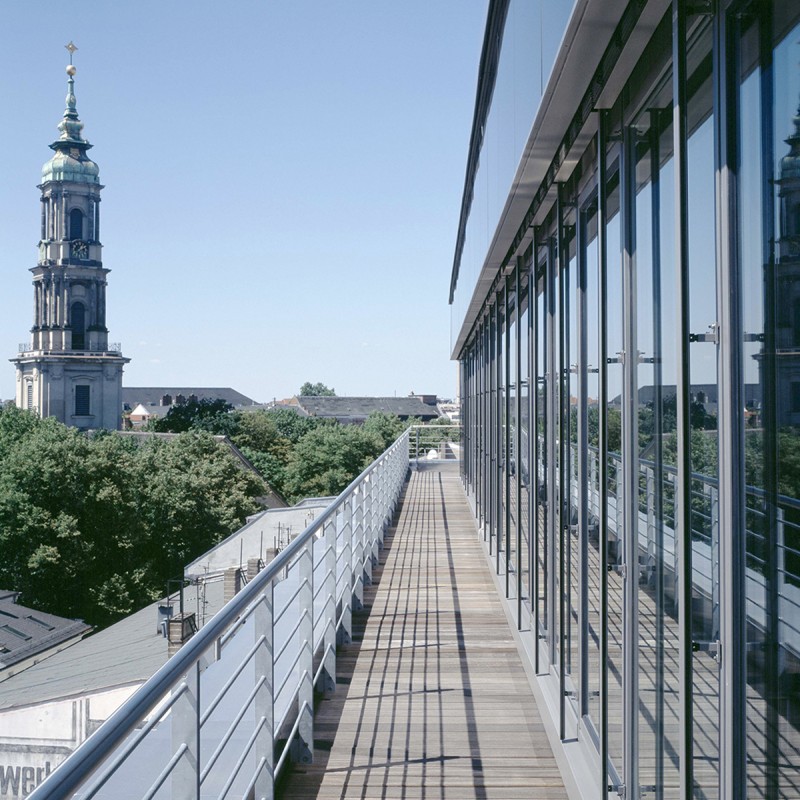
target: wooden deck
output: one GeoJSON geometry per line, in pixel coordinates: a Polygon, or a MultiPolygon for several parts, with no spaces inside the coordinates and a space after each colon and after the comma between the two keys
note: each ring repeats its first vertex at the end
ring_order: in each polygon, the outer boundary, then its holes
{"type": "Polygon", "coordinates": [[[388,532],[373,586],[368,588],[354,643],[339,650],[337,667],[339,685],[334,697],[321,703],[315,722],[314,765],[295,768],[278,795],[283,798],[427,798],[507,800],[566,798],[566,792],[494,585],[458,475],[448,471],[414,472],[406,490],[396,527],[388,532]]]}

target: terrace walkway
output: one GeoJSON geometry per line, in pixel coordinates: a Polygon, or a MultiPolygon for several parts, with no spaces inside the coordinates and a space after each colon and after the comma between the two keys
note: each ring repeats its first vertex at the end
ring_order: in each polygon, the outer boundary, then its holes
{"type": "Polygon", "coordinates": [[[296,766],[278,795],[283,798],[469,798],[548,800],[567,796],[477,534],[457,472],[431,470],[413,473],[402,500],[396,527],[388,531],[373,585],[365,594],[365,612],[354,624],[354,644],[341,648],[337,658],[338,685],[336,695],[322,703],[315,718],[315,749],[313,766],[296,766]]]}

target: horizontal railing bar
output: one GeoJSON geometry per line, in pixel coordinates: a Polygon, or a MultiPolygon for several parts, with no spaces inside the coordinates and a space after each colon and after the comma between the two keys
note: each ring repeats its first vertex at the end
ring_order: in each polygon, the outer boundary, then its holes
{"type": "Polygon", "coordinates": [[[322,580],[313,595],[313,599],[316,600],[319,595],[325,588],[325,582],[330,576],[335,574],[333,569],[329,569],[323,577],[322,580]]]}
{"type": "Polygon", "coordinates": [[[200,725],[202,727],[219,704],[227,692],[253,657],[261,645],[266,641],[266,637],[262,634],[257,639],[237,668],[225,683],[200,718],[200,725]]]}
{"type": "Polygon", "coordinates": [[[304,702],[300,709],[294,724],[287,738],[285,747],[275,767],[274,774],[277,775],[280,771],[290,751],[290,744],[296,735],[304,712],[308,708],[310,708],[307,702],[304,702]]]}
{"type": "Polygon", "coordinates": [[[291,642],[303,621],[308,615],[308,609],[303,609],[303,610],[293,628],[287,637],[286,640],[282,646],[277,652],[274,657],[274,663],[277,663],[291,642]]]}
{"type": "Polygon", "coordinates": [[[352,611],[350,603],[347,603],[343,608],[341,615],[337,621],[336,627],[337,631],[341,626],[343,622],[345,613],[348,610],[352,611]]]}
{"type": "Polygon", "coordinates": [[[329,644],[323,653],[321,662],[314,676],[313,680],[313,684],[315,687],[319,679],[325,666],[325,657],[329,652],[334,650],[333,644],[329,644]]]}
{"type": "Polygon", "coordinates": [[[266,767],[267,763],[266,757],[262,757],[257,764],[254,774],[243,795],[243,797],[249,798],[253,792],[260,773],[266,767]]]}
{"type": "Polygon", "coordinates": [[[262,717],[256,726],[243,751],[222,791],[219,796],[218,800],[224,800],[233,784],[247,757],[255,742],[258,735],[267,722],[266,717],[262,717]]]}
{"type": "Polygon", "coordinates": [[[383,454],[364,469],[315,520],[283,550],[214,616],[174,655],[103,723],[95,734],[82,743],[76,751],[30,796],[30,800],[41,800],[66,797],[81,784],[147,715],[200,659],[206,651],[217,645],[219,639],[262,594],[267,586],[277,579],[319,529],[331,521],[376,469],[391,465],[393,458],[407,446],[409,435],[407,429],[383,454]]]}
{"type": "Polygon", "coordinates": [[[275,615],[274,619],[273,626],[277,624],[300,593],[309,583],[307,578],[304,578],[299,584],[293,593],[288,599],[286,603],[279,613],[275,615]]]}
{"type": "Polygon", "coordinates": [[[186,743],[183,742],[159,775],[154,783],[148,791],[141,800],[151,800],[155,795],[169,776],[185,752],[189,749],[186,743]]]}
{"type": "Polygon", "coordinates": [[[309,647],[309,643],[307,639],[304,639],[300,647],[297,655],[291,665],[287,673],[279,687],[274,692],[273,698],[278,698],[285,687],[287,682],[291,676],[292,672],[299,662],[300,658],[302,657],[304,648],[309,647]]]}
{"type": "Polygon", "coordinates": [[[99,777],[97,783],[91,786],[85,796],[85,800],[90,800],[112,776],[130,754],[153,728],[162,721],[165,715],[188,689],[187,683],[183,683],[169,698],[160,710],[160,714],[154,717],[143,726],[135,737],[123,747],[113,760],[107,765],[105,770],[99,777]]]}
{"type": "Polygon", "coordinates": [[[212,755],[200,775],[200,783],[202,784],[232,737],[233,733],[255,698],[259,690],[266,681],[266,676],[261,676],[252,689],[243,705],[221,739],[220,742],[212,755]]]}

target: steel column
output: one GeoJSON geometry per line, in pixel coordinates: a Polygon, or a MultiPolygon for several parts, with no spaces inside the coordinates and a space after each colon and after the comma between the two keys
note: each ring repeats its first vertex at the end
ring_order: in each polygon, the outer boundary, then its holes
{"type": "Polygon", "coordinates": [[[638,369],[636,247],[636,156],[638,133],[634,127],[624,127],[620,171],[620,201],[623,291],[623,338],[622,445],[623,500],[622,535],[618,530],[618,538],[623,544],[623,606],[622,610],[623,654],[622,688],[623,692],[623,779],[626,790],[626,800],[639,800],[640,788],[638,764],[639,728],[638,654],[639,646],[638,621],[638,442],[637,375],[638,369]]]}
{"type": "Polygon", "coordinates": [[[690,333],[688,219],[687,112],[688,105],[686,41],[687,37],[687,0],[672,0],[673,104],[675,227],[675,246],[678,312],[677,343],[678,378],[676,405],[678,444],[678,477],[675,518],[675,531],[678,556],[679,654],[679,693],[680,723],[679,746],[680,800],[691,800],[694,792],[693,746],[692,651],[692,585],[691,485],[690,374],[689,337],[690,333]]]}

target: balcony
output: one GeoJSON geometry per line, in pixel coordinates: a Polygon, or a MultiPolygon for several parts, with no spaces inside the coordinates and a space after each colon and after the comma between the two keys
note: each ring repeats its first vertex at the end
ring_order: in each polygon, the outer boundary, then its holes
{"type": "Polygon", "coordinates": [[[406,785],[443,785],[452,797],[566,797],[553,753],[541,735],[542,723],[461,483],[451,433],[436,431],[439,446],[406,432],[206,625],[29,797],[36,798],[273,797],[278,777],[282,797],[341,796],[342,792],[402,794],[406,785]],[[415,446],[424,456],[418,464],[413,455],[415,446]]]}

